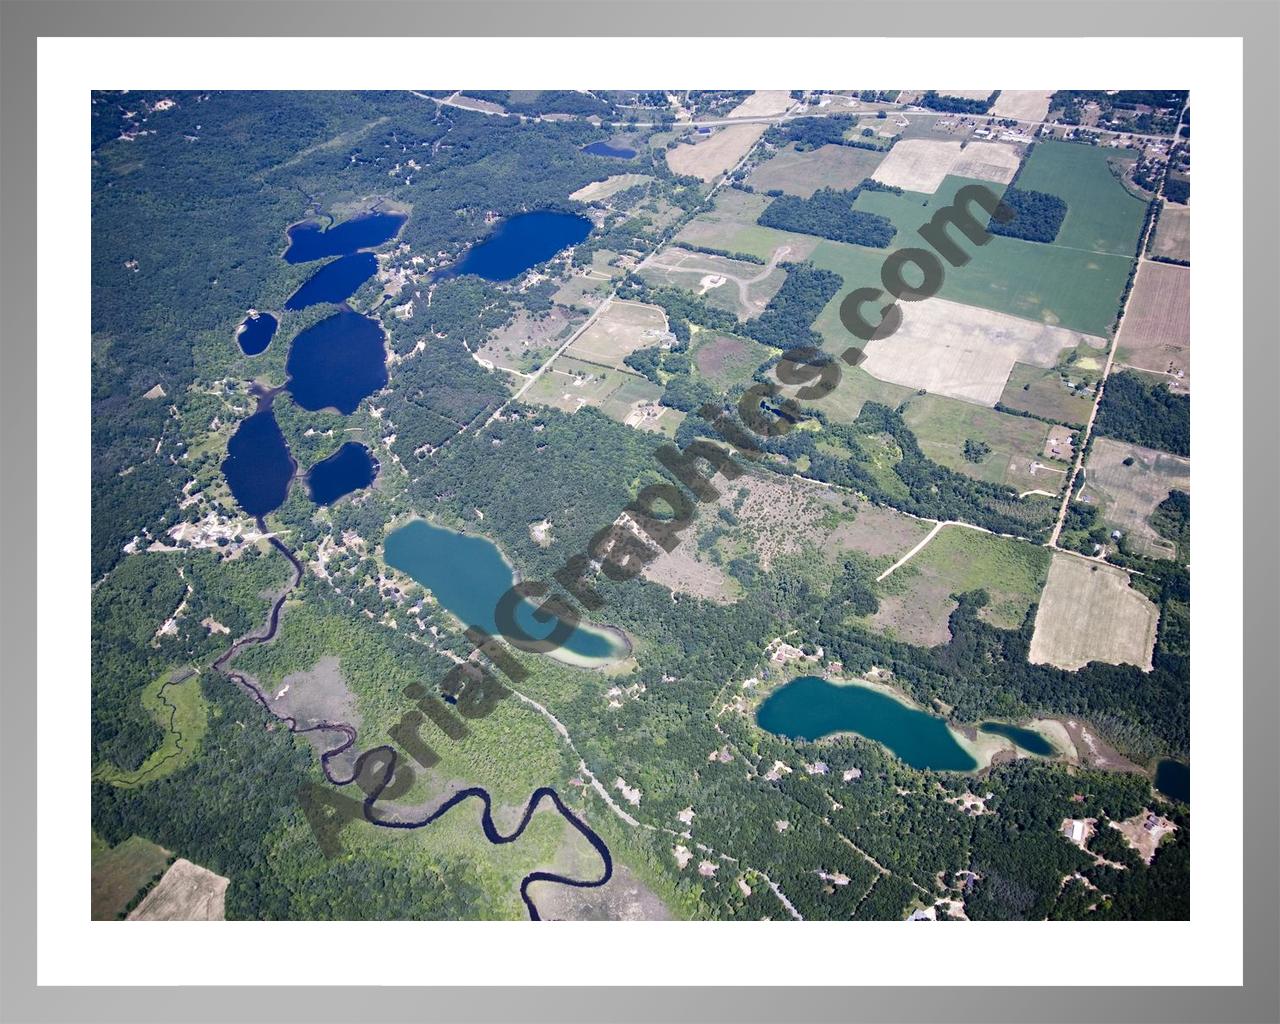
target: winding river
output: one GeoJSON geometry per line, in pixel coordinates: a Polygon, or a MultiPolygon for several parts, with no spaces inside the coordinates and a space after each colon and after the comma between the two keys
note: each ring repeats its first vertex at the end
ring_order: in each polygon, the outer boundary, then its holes
{"type": "MultiPolygon", "coordinates": [[[[577,888],[594,888],[606,885],[613,875],[612,859],[605,841],[568,807],[552,787],[540,787],[531,794],[517,827],[505,835],[497,829],[492,816],[492,798],[488,791],[478,785],[461,790],[424,817],[412,819],[386,818],[376,813],[376,803],[393,778],[399,755],[391,745],[378,746],[360,754],[349,777],[336,775],[330,765],[331,759],[355,746],[358,730],[347,722],[327,721],[308,726],[301,725],[294,716],[278,714],[256,681],[229,666],[236,656],[247,647],[268,643],[276,636],[284,602],[302,580],[303,564],[278,537],[269,536],[270,543],[289,561],[293,578],[273,602],[264,629],[240,637],[213,662],[213,668],[244,689],[263,708],[293,734],[336,733],[342,740],[321,754],[321,766],[327,780],[338,787],[350,785],[364,774],[367,764],[381,770],[363,802],[365,820],[378,827],[411,830],[428,826],[468,799],[480,799],[483,809],[481,824],[487,840],[495,846],[515,842],[526,829],[540,804],[549,799],[557,811],[599,853],[604,869],[599,879],[583,880],[545,871],[532,871],[522,879],[519,892],[531,921],[542,920],[528,889],[534,882],[545,881],[577,888]]],[[[262,515],[256,519],[260,532],[269,533],[262,515]]]]}

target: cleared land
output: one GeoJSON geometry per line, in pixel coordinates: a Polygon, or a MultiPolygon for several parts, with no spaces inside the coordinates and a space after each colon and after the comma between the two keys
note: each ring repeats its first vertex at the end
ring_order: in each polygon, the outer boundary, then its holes
{"type": "Polygon", "coordinates": [[[727,390],[734,385],[748,380],[757,368],[769,359],[773,350],[752,340],[724,335],[708,330],[699,330],[692,348],[692,358],[697,371],[720,390],[727,390]]]}
{"type": "Polygon", "coordinates": [[[995,117],[1037,122],[1045,120],[1049,109],[1049,101],[1052,91],[1002,90],[991,108],[990,114],[995,117]]]}
{"type": "Polygon", "coordinates": [[[760,90],[755,92],[731,111],[729,117],[766,116],[784,113],[793,105],[794,101],[788,90],[760,90]]]}
{"type": "Polygon", "coordinates": [[[948,176],[961,176],[1008,184],[1017,168],[1020,152],[1014,145],[1000,143],[976,142],[965,145],[959,140],[925,139],[907,139],[896,144],[885,157],[873,175],[877,181],[912,192],[931,194],[936,192],[948,176]]]}
{"type": "Polygon", "coordinates": [[[772,157],[755,168],[747,182],[759,192],[777,189],[806,199],[820,188],[851,189],[874,174],[884,157],[882,153],[840,145],[827,145],[807,151],[799,151],[794,144],[787,144],[776,152],[772,157]]]}
{"type": "Polygon", "coordinates": [[[127,916],[129,920],[201,921],[224,920],[225,893],[230,879],[218,875],[185,859],[179,858],[136,908],[127,916]]]}
{"type": "Polygon", "coordinates": [[[902,326],[892,337],[866,342],[864,367],[869,374],[886,381],[992,407],[999,400],[1014,365],[1019,362],[1046,367],[1054,366],[1062,352],[1087,342],[1103,349],[1104,341],[1073,331],[934,297],[905,307],[902,326]]]}
{"type": "Polygon", "coordinates": [[[741,321],[760,315],[785,281],[786,272],[776,266],[777,261],[788,257],[789,251],[786,246],[779,247],[771,256],[768,264],[764,266],[714,255],[694,252],[675,246],[669,246],[651,258],[639,273],[640,277],[651,285],[681,288],[702,296],[710,305],[734,313],[741,321]]]}
{"type": "Polygon", "coordinates": [[[1086,481],[1078,500],[1098,507],[1105,524],[1126,533],[1129,547],[1148,557],[1174,558],[1176,553],[1175,545],[1158,535],[1148,520],[1155,507],[1175,489],[1190,493],[1190,460],[1163,452],[1095,435],[1086,468],[1086,481]],[[1125,465],[1125,459],[1132,459],[1132,465],[1125,465]]]}
{"type": "Polygon", "coordinates": [[[716,129],[696,142],[681,143],[667,151],[667,163],[676,174],[695,176],[709,183],[737,164],[764,132],[766,126],[762,124],[745,124],[716,129]]]}
{"type": "Polygon", "coordinates": [[[584,202],[591,202],[607,198],[634,186],[644,184],[651,180],[649,176],[641,174],[628,173],[611,176],[601,181],[592,182],[572,193],[569,198],[584,202]]]}
{"type": "Polygon", "coordinates": [[[614,368],[622,368],[624,357],[637,350],[671,340],[665,313],[660,307],[646,304],[615,299],[610,301],[590,327],[578,337],[565,353],[572,358],[614,368]]]}
{"type": "Polygon", "coordinates": [[[1000,399],[1001,405],[1017,410],[1030,412],[1044,418],[1082,426],[1088,419],[1095,394],[1094,387],[1099,373],[1079,369],[1077,365],[1064,365],[1048,369],[1024,363],[1015,363],[1000,399]]]}
{"type": "Polygon", "coordinates": [[[1124,364],[1169,376],[1170,389],[1178,393],[1190,392],[1190,269],[1175,265],[1144,261],[1140,266],[1119,335],[1117,356],[1124,364]]]}
{"type": "Polygon", "coordinates": [[[868,625],[897,639],[930,647],[950,640],[948,620],[957,603],[952,596],[980,589],[987,590],[989,602],[980,612],[980,617],[1000,628],[1013,629],[1020,626],[1032,604],[1038,599],[1049,567],[1050,552],[1029,542],[1000,537],[957,525],[946,525],[914,556],[876,586],[881,607],[865,621],[868,625]]]}
{"type": "Polygon", "coordinates": [[[675,242],[739,253],[748,253],[767,261],[779,247],[789,248],[789,260],[800,261],[809,256],[820,240],[814,236],[785,232],[757,225],[755,220],[772,200],[763,194],[746,193],[736,189],[724,189],[717,194],[713,208],[690,221],[676,237],[675,242]]]}
{"type": "Polygon", "coordinates": [[[536,318],[522,309],[510,324],[491,334],[477,354],[483,360],[496,366],[521,372],[532,372],[565,341],[583,320],[583,315],[573,313],[561,306],[555,305],[543,315],[536,318]]]}
{"type": "Polygon", "coordinates": [[[923,452],[936,462],[975,478],[1013,487],[1020,492],[1041,490],[1056,494],[1064,482],[1070,456],[1053,455],[1047,449],[1047,440],[1055,429],[1039,420],[1009,414],[936,395],[913,396],[906,400],[905,421],[915,434],[923,452]],[[965,457],[964,444],[969,440],[987,445],[991,450],[980,462],[974,463],[965,457]]]}
{"type": "Polygon", "coordinates": [[[1158,608],[1140,593],[1130,587],[1127,574],[1120,569],[1062,553],[1055,553],[1039,607],[1028,657],[1033,664],[1050,664],[1072,671],[1094,661],[1115,664],[1133,664],[1150,671],[1158,617],[1158,608]]]}
{"type": "Polygon", "coordinates": [[[101,840],[96,840],[92,860],[91,903],[91,920],[114,920],[123,912],[133,898],[147,885],[164,873],[169,857],[169,851],[139,836],[132,836],[110,849],[101,840]]]}
{"type": "Polygon", "coordinates": [[[1151,255],[1186,261],[1190,262],[1191,212],[1189,206],[1164,202],[1151,247],[1151,255]]]}
{"type": "Polygon", "coordinates": [[[555,361],[523,396],[522,401],[532,404],[549,405],[571,414],[584,406],[595,406],[611,418],[627,425],[672,436],[684,417],[684,413],[657,404],[663,389],[644,378],[627,371],[607,369],[596,363],[576,360],[566,354],[555,361]]]}

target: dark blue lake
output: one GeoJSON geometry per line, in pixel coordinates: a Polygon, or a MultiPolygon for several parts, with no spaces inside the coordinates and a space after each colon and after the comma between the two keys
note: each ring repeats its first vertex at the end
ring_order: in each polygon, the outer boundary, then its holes
{"type": "Polygon", "coordinates": [[[637,151],[630,148],[613,146],[606,142],[596,142],[582,148],[582,152],[587,154],[628,160],[632,159],[637,155],[637,151]]]}
{"type": "Polygon", "coordinates": [[[1190,769],[1188,764],[1168,759],[1158,762],[1155,777],[1155,787],[1158,791],[1171,799],[1189,804],[1190,794],[1190,769]]]}
{"type": "Polygon", "coordinates": [[[228,443],[228,457],[222,464],[222,472],[234,496],[246,513],[259,518],[277,508],[284,502],[295,467],[282,433],[269,404],[242,422],[228,443]]]}
{"type": "Polygon", "coordinates": [[[319,303],[340,303],[351,297],[363,283],[373,276],[377,268],[377,258],[370,252],[358,252],[344,256],[325,265],[315,272],[285,303],[285,310],[300,310],[319,303]]]}
{"type": "MultiPolygon", "coordinates": [[[[387,535],[383,552],[387,564],[405,573],[432,592],[438,602],[461,621],[497,636],[495,613],[498,601],[514,582],[513,570],[498,548],[488,539],[442,528],[417,519],[387,535]]],[[[615,660],[626,655],[626,644],[618,637],[600,629],[578,624],[561,650],[593,663],[615,660]]],[[[539,623],[534,617],[535,606],[526,600],[517,607],[514,621],[529,637],[548,637],[556,623],[539,623]]]]}
{"type": "Polygon", "coordinates": [[[360,215],[326,229],[311,221],[289,227],[287,234],[290,243],[284,255],[286,262],[293,264],[335,256],[347,255],[362,249],[378,246],[394,237],[408,218],[403,213],[374,212],[360,215]]]}
{"type": "Polygon", "coordinates": [[[958,742],[943,719],[907,705],[879,690],[855,683],[837,685],[815,676],[800,676],[775,691],[757,708],[757,724],[766,731],[793,739],[814,740],[840,732],[853,732],[882,744],[903,761],[914,767],[941,770],[970,771],[977,767],[977,763],[958,742]]]}
{"type": "Polygon", "coordinates": [[[345,414],[353,413],[361,400],[387,384],[385,340],[381,325],[368,317],[344,309],[299,333],[292,343],[286,366],[289,377],[288,389],[300,407],[312,411],[332,407],[345,414]]]}
{"type": "Polygon", "coordinates": [[[237,330],[236,339],[244,355],[253,356],[259,354],[267,348],[274,335],[278,325],[275,317],[266,313],[259,313],[256,317],[248,315],[237,330]]]}
{"type": "Polygon", "coordinates": [[[578,215],[549,211],[536,211],[511,217],[499,224],[492,233],[469,250],[461,261],[438,274],[442,279],[472,273],[490,281],[506,281],[549,259],[565,248],[577,244],[587,237],[592,227],[591,220],[578,215]]]}
{"type": "Polygon", "coordinates": [[[307,483],[312,500],[319,505],[328,505],[347,494],[370,485],[376,475],[378,464],[365,445],[348,441],[335,454],[313,466],[307,474],[307,483]]]}
{"type": "Polygon", "coordinates": [[[1042,756],[1052,756],[1058,751],[1044,736],[1034,730],[999,722],[985,722],[978,726],[979,730],[986,733],[1003,736],[1030,753],[1042,756]]]}

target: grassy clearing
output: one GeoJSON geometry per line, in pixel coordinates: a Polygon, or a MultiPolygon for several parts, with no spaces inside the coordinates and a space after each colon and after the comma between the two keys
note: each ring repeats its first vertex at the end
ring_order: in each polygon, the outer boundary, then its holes
{"type": "Polygon", "coordinates": [[[1023,363],[1016,363],[1000,399],[1002,405],[1062,423],[1082,425],[1087,421],[1093,402],[1092,383],[1098,374],[1075,371],[1070,367],[1048,369],[1023,363]],[[1064,371],[1073,385],[1085,380],[1090,386],[1080,391],[1063,382],[1064,371]]]}
{"type": "Polygon", "coordinates": [[[208,709],[200,689],[199,676],[194,674],[179,682],[171,681],[178,672],[167,672],[150,682],[141,693],[142,706],[165,731],[163,742],[134,771],[127,771],[110,764],[99,765],[93,775],[93,779],[123,788],[133,788],[164,777],[189,764],[199,748],[207,727],[208,709]]]}
{"type": "Polygon", "coordinates": [[[775,351],[752,340],[723,335],[707,330],[699,330],[697,338],[692,348],[692,359],[698,372],[719,390],[726,391],[735,386],[747,382],[758,367],[768,360],[775,351]]]}
{"type": "Polygon", "coordinates": [[[1093,443],[1086,469],[1086,480],[1079,499],[1098,508],[1105,525],[1124,532],[1128,546],[1147,557],[1174,558],[1177,547],[1156,532],[1149,520],[1157,505],[1174,489],[1191,492],[1190,460],[1156,450],[1098,436],[1093,443]]]}
{"type": "Polygon", "coordinates": [[[757,191],[764,192],[775,189],[807,199],[820,188],[851,189],[865,179],[872,176],[884,157],[883,153],[844,146],[828,145],[805,151],[798,151],[793,143],[780,148],[770,159],[757,166],[748,181],[757,191]]]}
{"type": "Polygon", "coordinates": [[[133,836],[111,848],[95,834],[93,838],[91,889],[91,920],[113,920],[123,915],[135,897],[147,886],[163,874],[169,862],[171,853],[158,845],[138,836],[133,836]]]}

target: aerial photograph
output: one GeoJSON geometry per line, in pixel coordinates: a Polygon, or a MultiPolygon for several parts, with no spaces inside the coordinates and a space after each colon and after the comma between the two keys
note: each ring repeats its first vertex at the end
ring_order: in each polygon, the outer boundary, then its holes
{"type": "Polygon", "coordinates": [[[92,254],[91,920],[1178,921],[1190,920],[1190,91],[994,89],[715,90],[99,91],[91,94],[92,254]]]}

